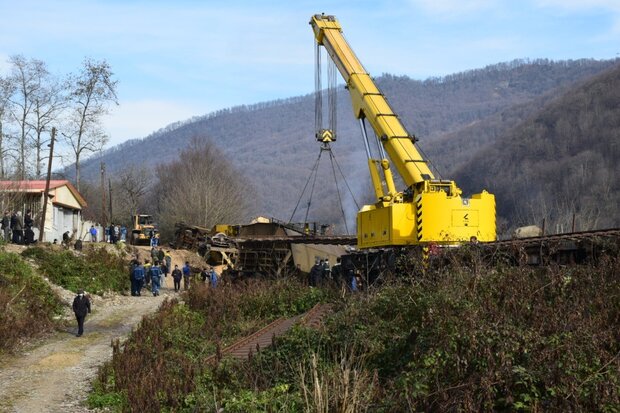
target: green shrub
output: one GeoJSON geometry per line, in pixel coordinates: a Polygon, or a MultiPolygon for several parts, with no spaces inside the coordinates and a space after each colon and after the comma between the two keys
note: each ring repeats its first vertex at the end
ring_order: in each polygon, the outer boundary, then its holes
{"type": "Polygon", "coordinates": [[[23,251],[22,256],[36,260],[42,273],[54,283],[74,292],[80,289],[96,294],[101,294],[106,291],[126,291],[129,285],[127,262],[120,256],[110,252],[104,247],[98,248],[85,248],[83,255],[76,255],[70,250],[53,250],[43,247],[32,247],[23,251]]]}
{"type": "Polygon", "coordinates": [[[9,351],[23,339],[38,336],[54,329],[57,323],[54,318],[62,313],[62,303],[44,280],[35,275],[31,267],[17,254],[0,252],[0,308],[2,312],[0,318],[0,352],[9,351]]]}
{"type": "Polygon", "coordinates": [[[129,394],[124,410],[207,411],[223,408],[227,411],[363,411],[386,412],[419,411],[616,411],[620,403],[620,285],[617,281],[620,259],[604,256],[597,265],[543,268],[488,266],[471,253],[463,266],[455,262],[422,271],[415,263],[403,263],[402,268],[416,268],[415,278],[401,269],[400,277],[371,293],[350,294],[340,299],[329,290],[307,288],[293,280],[255,281],[211,289],[198,284],[187,293],[185,306],[170,303],[136,330],[123,349],[116,346],[111,370],[101,382],[115,378],[107,390],[112,394],[129,394]],[[334,312],[318,331],[298,325],[245,363],[225,358],[214,367],[204,360],[228,344],[259,329],[272,320],[301,313],[321,301],[332,301],[334,312]]]}
{"type": "Polygon", "coordinates": [[[413,283],[398,283],[385,287],[374,295],[350,301],[346,309],[335,316],[327,332],[330,348],[342,347],[352,342],[358,343],[366,355],[366,367],[377,371],[382,379],[385,395],[383,402],[386,411],[420,410],[459,411],[517,410],[594,411],[620,403],[620,365],[617,333],[620,329],[620,285],[613,280],[619,269],[617,260],[602,260],[597,266],[561,268],[496,267],[492,268],[452,268],[448,271],[428,272],[413,283]]]}
{"type": "Polygon", "coordinates": [[[232,389],[243,390],[236,385],[236,362],[225,362],[212,372],[205,363],[206,359],[228,344],[261,328],[279,317],[289,317],[303,312],[329,296],[329,292],[318,289],[310,289],[293,280],[265,281],[253,281],[232,285],[221,284],[214,289],[201,284],[194,285],[186,294],[186,305],[180,305],[174,301],[166,302],[155,316],[146,318],[122,347],[116,344],[111,364],[103,368],[97,382],[97,397],[93,401],[92,408],[97,406],[109,397],[112,403],[118,394],[127,394],[127,409],[135,411],[158,411],[165,408],[177,411],[183,408],[199,410],[214,403],[225,404],[227,411],[263,411],[268,406],[294,406],[297,398],[277,383],[257,394],[245,393],[244,397],[233,396],[232,389]],[[215,383],[228,382],[214,398],[212,387],[215,383]]]}

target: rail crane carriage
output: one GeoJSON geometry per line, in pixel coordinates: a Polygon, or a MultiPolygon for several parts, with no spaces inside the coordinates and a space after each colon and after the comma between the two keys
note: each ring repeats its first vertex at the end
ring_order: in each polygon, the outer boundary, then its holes
{"type": "Polygon", "coordinates": [[[484,242],[496,240],[495,197],[485,190],[466,199],[454,181],[435,178],[427,162],[416,148],[416,138],[406,130],[371,77],[364,68],[342,34],[342,28],[334,16],[321,14],[313,16],[310,22],[318,45],[324,47],[344,79],[352,100],[353,111],[360,124],[376,199],[375,204],[363,206],[357,215],[357,244],[359,248],[375,248],[393,246],[420,245],[424,246],[430,244],[453,245],[474,240],[484,242]],[[372,157],[366,126],[367,120],[370,124],[379,143],[379,159],[372,157]],[[395,166],[406,186],[405,190],[397,192],[390,164],[395,166]]]}

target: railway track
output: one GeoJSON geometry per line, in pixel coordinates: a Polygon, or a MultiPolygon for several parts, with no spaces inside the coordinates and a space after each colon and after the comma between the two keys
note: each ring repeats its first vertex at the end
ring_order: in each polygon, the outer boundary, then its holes
{"type": "Polygon", "coordinates": [[[599,230],[568,233],[499,241],[481,244],[483,249],[488,253],[495,254],[506,254],[519,264],[540,265],[545,264],[551,261],[563,264],[581,263],[590,260],[595,260],[615,245],[616,251],[620,246],[620,229],[599,230]]]}
{"type": "MultiPolygon", "coordinates": [[[[230,265],[233,270],[240,269],[234,276],[254,276],[258,274],[267,274],[278,275],[284,272],[295,272],[295,262],[292,256],[293,246],[299,244],[315,244],[347,246],[348,253],[342,256],[343,263],[348,260],[350,266],[363,273],[381,271],[391,268],[396,257],[403,251],[419,248],[419,246],[355,250],[356,238],[352,236],[324,236],[312,235],[279,236],[259,235],[231,238],[227,238],[228,246],[209,245],[204,249],[215,256],[214,262],[230,265]]],[[[480,248],[491,261],[499,259],[517,264],[538,265],[545,265],[551,262],[563,264],[577,264],[595,260],[603,254],[609,253],[609,243],[620,247],[620,228],[588,231],[504,240],[478,244],[480,248]]],[[[453,253],[454,249],[449,247],[435,248],[447,256],[453,253]]]]}
{"type": "MultiPolygon", "coordinates": [[[[514,245],[521,246],[537,245],[541,243],[548,243],[562,241],[578,241],[602,239],[620,239],[620,228],[609,229],[577,232],[576,232],[535,237],[501,240],[481,244],[481,245],[493,247],[502,247],[514,245]]],[[[300,244],[324,244],[347,245],[356,245],[356,236],[351,236],[261,236],[263,237],[241,238],[234,240],[239,244],[245,244],[264,245],[272,243],[282,242],[300,244]]]]}
{"type": "Polygon", "coordinates": [[[288,318],[279,318],[256,332],[237,341],[211,356],[205,360],[209,363],[217,363],[222,358],[228,356],[240,360],[247,359],[258,352],[272,345],[274,338],[283,335],[297,323],[313,328],[318,328],[324,316],[332,310],[330,304],[322,304],[318,303],[311,309],[303,314],[288,318]]]}

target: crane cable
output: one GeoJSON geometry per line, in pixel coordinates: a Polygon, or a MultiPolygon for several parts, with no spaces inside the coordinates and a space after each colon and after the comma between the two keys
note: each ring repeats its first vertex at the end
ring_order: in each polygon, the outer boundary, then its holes
{"type": "MultiPolygon", "coordinates": [[[[320,161],[323,151],[328,151],[339,204],[344,223],[346,233],[349,234],[348,226],[341,194],[336,172],[336,166],[342,178],[358,210],[359,210],[359,205],[336,159],[329,142],[323,142],[318,156],[313,166],[288,223],[291,223],[311,180],[312,184],[308,201],[306,205],[306,210],[304,223],[307,223],[309,212],[312,202],[320,161]]],[[[322,55],[320,44],[315,43],[315,129],[317,138],[323,127],[323,108],[322,71],[321,57],[322,55]]],[[[337,124],[337,69],[335,63],[330,60],[327,68],[328,82],[327,94],[328,104],[328,118],[329,128],[335,137],[337,124]]]]}
{"type": "Polygon", "coordinates": [[[354,195],[344,174],[343,173],[341,168],[336,158],[335,154],[333,154],[333,149],[331,149],[331,151],[333,155],[333,159],[344,182],[356,206],[357,210],[361,209],[354,195]]]}
{"type": "Polygon", "coordinates": [[[332,172],[336,187],[338,199],[340,206],[340,208],[342,215],[345,228],[346,234],[349,235],[349,232],[345,213],[339,187],[334,164],[334,156],[331,150],[329,152],[331,165],[332,169],[332,172]]]}
{"type": "MultiPolygon", "coordinates": [[[[311,170],[311,172],[306,182],[298,200],[289,220],[289,223],[292,223],[293,218],[297,210],[309,183],[313,175],[315,175],[318,169],[319,162],[321,157],[322,151],[321,151],[311,170]]],[[[309,204],[310,202],[312,200],[309,200],[309,204]]]]}
{"type": "Polygon", "coordinates": [[[343,200],[337,178],[336,169],[337,169],[350,195],[358,210],[360,209],[359,204],[356,199],[346,178],[329,143],[326,143],[321,146],[319,154],[311,170],[288,223],[292,223],[294,217],[299,207],[310,182],[312,179],[312,183],[309,198],[306,204],[306,211],[304,221],[306,223],[309,215],[309,211],[311,206],[321,158],[324,151],[329,152],[332,174],[336,187],[338,200],[346,232],[349,236],[348,224],[347,223],[343,200]]]}
{"type": "Polygon", "coordinates": [[[315,51],[315,132],[319,132],[323,126],[323,122],[322,118],[323,114],[322,95],[321,65],[321,49],[319,43],[314,43],[316,44],[315,51]]]}
{"type": "Polygon", "coordinates": [[[304,219],[304,223],[308,223],[308,217],[311,204],[315,186],[317,177],[318,175],[318,166],[322,152],[322,149],[317,160],[317,167],[315,171],[314,172],[314,177],[310,193],[307,204],[306,213],[304,219]]]}

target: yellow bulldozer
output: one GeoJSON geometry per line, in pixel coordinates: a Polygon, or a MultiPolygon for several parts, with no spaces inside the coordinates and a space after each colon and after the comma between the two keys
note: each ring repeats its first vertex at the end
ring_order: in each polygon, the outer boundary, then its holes
{"type": "Polygon", "coordinates": [[[152,215],[138,214],[132,216],[132,228],[130,241],[132,245],[149,245],[152,238],[155,238],[156,245],[159,245],[159,239],[160,235],[157,226],[154,222],[152,215]]]}

